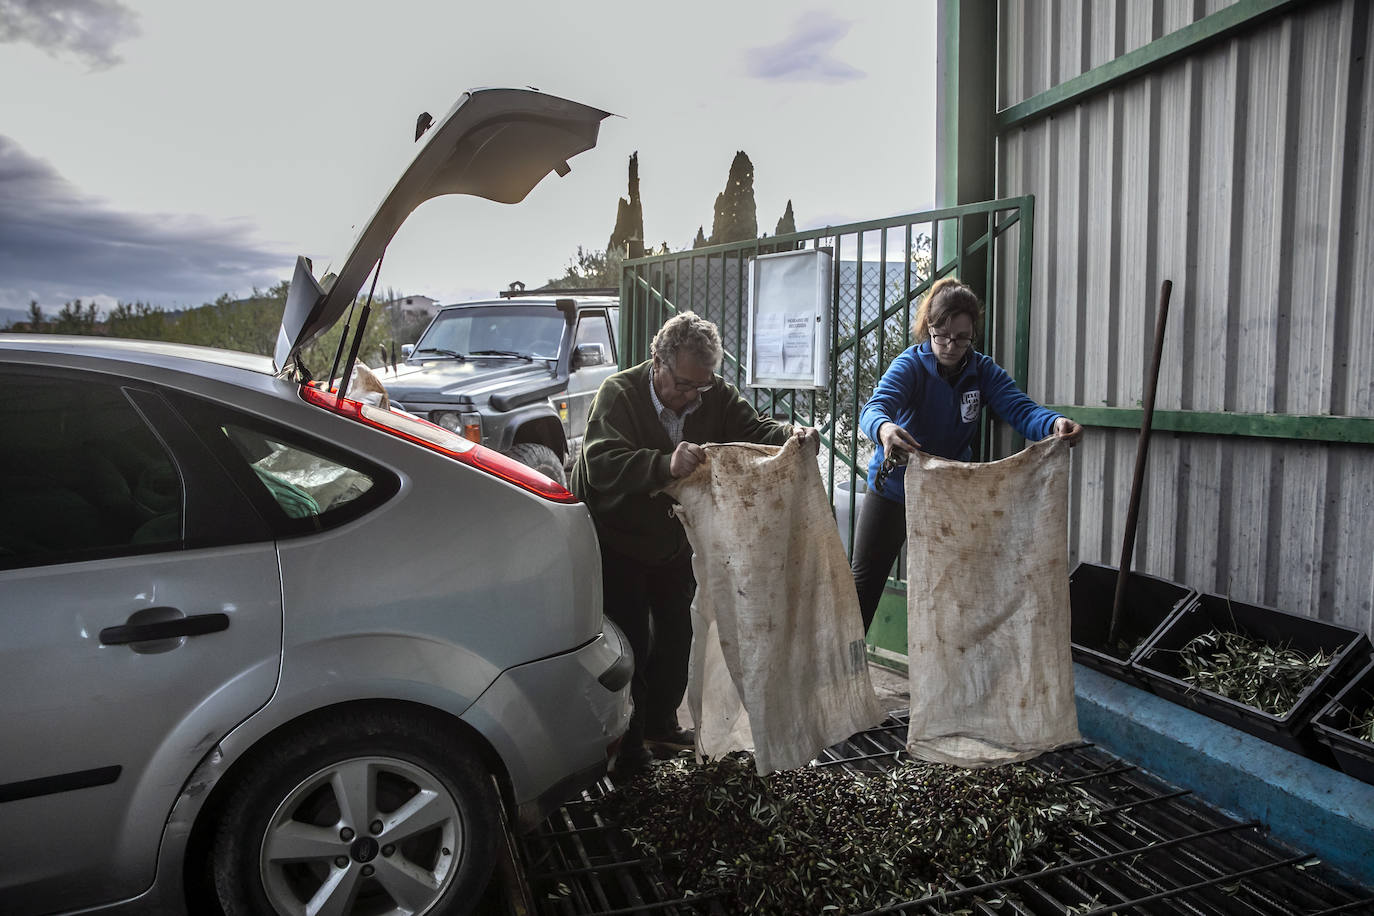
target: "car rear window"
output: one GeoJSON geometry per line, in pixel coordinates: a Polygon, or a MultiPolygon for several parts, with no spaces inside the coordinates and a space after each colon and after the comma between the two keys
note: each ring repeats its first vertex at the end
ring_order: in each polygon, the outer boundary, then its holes
{"type": "Polygon", "coordinates": [[[269,435],[241,426],[226,424],[220,429],[248,463],[273,500],[289,518],[296,519],[317,517],[344,506],[373,489],[374,479],[364,471],[316,453],[300,445],[281,441],[281,437],[269,435]]]}
{"type": "Polygon", "coordinates": [[[178,392],[168,394],[178,413],[187,421],[256,508],[259,515],[278,536],[308,534],[351,521],[398,493],[400,483],[395,474],[348,448],[254,414],[244,413],[221,402],[178,392]]]}

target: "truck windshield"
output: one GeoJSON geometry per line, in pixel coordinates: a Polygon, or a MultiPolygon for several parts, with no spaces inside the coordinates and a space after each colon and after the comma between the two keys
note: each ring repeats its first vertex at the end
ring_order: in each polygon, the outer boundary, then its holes
{"type": "Polygon", "coordinates": [[[450,355],[503,355],[552,359],[557,357],[565,323],[563,315],[554,308],[494,306],[442,310],[416,344],[415,353],[450,355]]]}

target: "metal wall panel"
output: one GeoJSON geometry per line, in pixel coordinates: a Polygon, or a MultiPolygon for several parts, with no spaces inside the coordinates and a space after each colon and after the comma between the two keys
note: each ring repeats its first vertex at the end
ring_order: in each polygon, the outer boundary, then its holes
{"type": "MultiPolygon", "coordinates": [[[[1156,404],[1159,410],[1374,417],[1374,311],[1364,299],[1374,284],[1374,120],[1368,116],[1374,70],[1364,60],[1374,37],[1374,17],[1364,0],[1314,0],[1133,80],[1005,132],[998,142],[998,196],[1035,194],[1037,223],[1032,288],[1030,394],[1045,403],[1136,408],[1142,403],[1161,280],[1175,284],[1156,404]]],[[[1209,591],[1374,630],[1374,446],[1211,435],[1155,433],[1133,566],[1209,591]]],[[[1000,106],[1006,108],[1230,5],[1200,0],[1002,0],[999,24],[1000,106]]],[[[1074,454],[1071,548],[1075,560],[1118,563],[1138,433],[1096,428],[1074,454]]]]}
{"type": "Polygon", "coordinates": [[[1234,4],[1234,0],[1062,0],[1001,0],[999,8],[999,30],[1002,36],[999,76],[1000,107],[1005,108],[1068,80],[1234,4]]]}

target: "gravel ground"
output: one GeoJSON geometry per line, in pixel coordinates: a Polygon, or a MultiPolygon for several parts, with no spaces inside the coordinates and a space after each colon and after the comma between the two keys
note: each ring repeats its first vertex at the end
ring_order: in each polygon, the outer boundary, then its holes
{"type": "Polygon", "coordinates": [[[870,663],[869,667],[871,679],[882,708],[886,711],[910,709],[909,680],[907,674],[895,672],[890,669],[870,663]]]}

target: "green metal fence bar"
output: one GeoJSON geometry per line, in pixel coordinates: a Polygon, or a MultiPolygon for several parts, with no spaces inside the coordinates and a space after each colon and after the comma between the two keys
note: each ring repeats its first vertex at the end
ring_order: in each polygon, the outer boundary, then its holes
{"type": "MultiPolygon", "coordinates": [[[[832,408],[827,423],[829,454],[829,472],[827,478],[830,482],[831,495],[833,499],[840,445],[836,413],[832,408]]],[[[829,371],[830,379],[828,392],[833,406],[839,375],[840,364],[839,335],[839,320],[831,320],[831,341],[829,359],[829,371]]],[[[852,546],[857,497],[855,487],[851,485],[848,500],[848,510],[850,522],[849,538],[852,546]]],[[[837,303],[840,297],[841,271],[835,268],[832,272],[830,299],[832,303],[837,303]]],[[[857,455],[853,449],[844,458],[847,467],[851,468],[851,484],[852,480],[852,468],[857,464],[857,455]]],[[[839,246],[840,236],[834,238],[835,245],[831,250],[833,263],[839,263],[839,246]]],[[[818,236],[813,242],[813,248],[821,248],[821,240],[818,236]]]]}
{"type": "MultiPolygon", "coordinates": [[[[727,298],[730,286],[727,282],[729,257],[734,252],[726,251],[720,254],[720,270],[721,282],[719,306],[721,321],[717,322],[718,326],[723,326],[727,307],[727,298]]],[[[734,370],[734,383],[738,388],[741,378],[740,359],[733,360],[734,370]]],[[[708,319],[710,314],[708,309],[707,315],[708,319]]]]}
{"type": "MultiPolygon", "coordinates": [[[[1017,322],[1013,379],[1022,390],[1026,390],[1030,355],[1031,291],[1030,282],[1018,282],[1016,306],[1017,322]]],[[[1017,215],[1020,228],[1019,243],[1017,255],[1017,278],[1027,278],[1031,276],[1033,260],[1034,197],[1025,197],[1025,201],[1017,215]]]]}
{"type": "Polygon", "coordinates": [[[903,275],[903,323],[903,351],[910,346],[910,323],[911,319],[910,304],[912,296],[911,283],[911,273],[916,260],[913,248],[912,226],[909,222],[904,228],[904,250],[906,254],[903,275]]]}
{"type": "Polygon", "coordinates": [[[880,281],[878,289],[878,313],[880,320],[878,325],[877,348],[878,357],[880,365],[886,354],[886,337],[887,289],[888,285],[887,260],[887,248],[888,226],[880,229],[879,242],[879,273],[880,281]]]}
{"type": "MultiPolygon", "coordinates": [[[[1374,444],[1374,418],[1302,415],[1254,414],[1227,412],[1183,411],[1155,410],[1151,424],[1154,430],[1210,435],[1289,439],[1329,443],[1374,444]]],[[[1143,418],[1143,410],[1135,408],[1054,405],[1052,409],[1084,425],[1105,428],[1139,429],[1143,418]]]]}
{"type": "Polygon", "coordinates": [[[1003,110],[996,114],[996,131],[1002,133],[1130,80],[1143,76],[1206,46],[1228,38],[1244,29],[1256,26],[1275,16],[1311,0],[1238,0],[1197,21],[1003,110]]]}
{"type": "Polygon", "coordinates": [[[648,346],[657,327],[649,318],[650,304],[655,301],[663,307],[655,311],[666,311],[676,315],[678,309],[662,291],[655,288],[642,274],[647,268],[642,262],[627,268],[623,274],[621,291],[620,328],[620,339],[621,369],[638,364],[648,358],[648,346]]]}
{"type": "Polygon", "coordinates": [[[961,219],[956,221],[954,225],[955,241],[955,260],[956,264],[955,275],[961,279],[965,278],[965,269],[964,269],[966,253],[964,243],[964,229],[965,225],[964,220],[961,219]]]}
{"type": "MultiPolygon", "coordinates": [[[[852,392],[848,447],[849,453],[850,484],[849,488],[850,552],[851,558],[857,519],[857,501],[858,485],[855,477],[863,471],[858,467],[859,445],[859,419],[861,407],[859,384],[862,362],[862,351],[856,335],[851,382],[852,392]]],[[[855,233],[856,245],[856,271],[855,326],[862,324],[862,250],[863,233],[855,233]]],[[[837,235],[835,239],[835,265],[842,265],[842,237],[837,235]]],[[[834,481],[831,486],[833,498],[834,481]]],[[[841,273],[837,267],[835,273],[841,273]]]]}
{"type": "MultiPolygon", "coordinates": [[[[747,264],[743,252],[736,252],[735,257],[735,267],[738,281],[735,285],[734,306],[737,340],[745,342],[747,333],[747,316],[745,312],[747,305],[748,293],[747,264]]],[[[736,387],[743,387],[746,376],[747,366],[741,361],[737,366],[737,376],[736,387]]],[[[726,278],[722,277],[724,287],[726,278]]],[[[776,397],[774,392],[774,402],[776,397]]]]}
{"type": "Polygon", "coordinates": [[[723,251],[742,251],[746,257],[758,253],[761,248],[767,251],[790,249],[802,242],[827,239],[842,235],[852,235],[907,223],[921,224],[952,220],[973,214],[1023,208],[1032,197],[1027,195],[936,209],[910,214],[800,231],[789,235],[719,244],[661,255],[623,261],[624,267],[682,258],[717,254],[723,251]]]}

